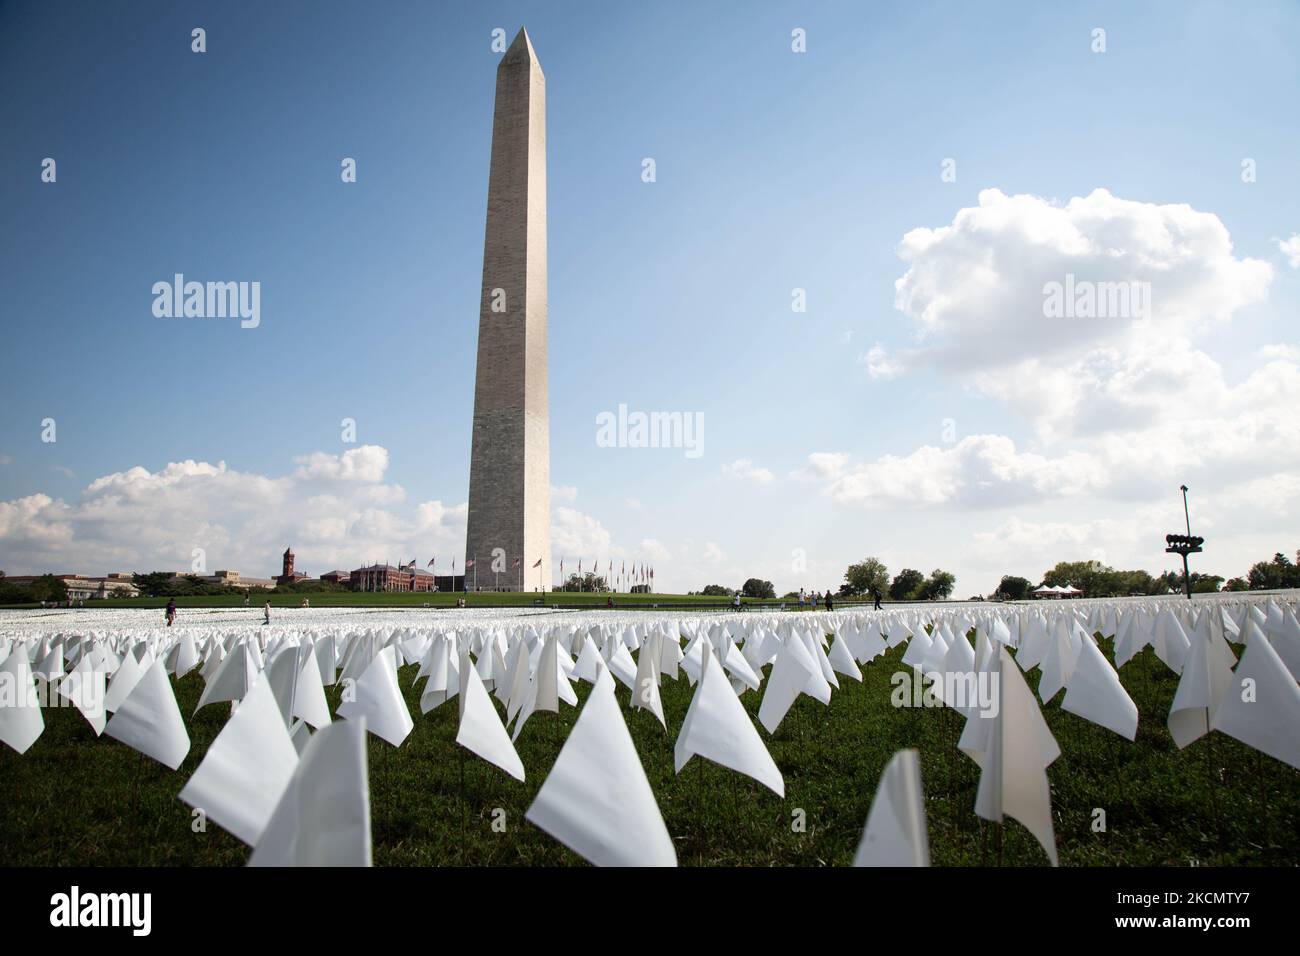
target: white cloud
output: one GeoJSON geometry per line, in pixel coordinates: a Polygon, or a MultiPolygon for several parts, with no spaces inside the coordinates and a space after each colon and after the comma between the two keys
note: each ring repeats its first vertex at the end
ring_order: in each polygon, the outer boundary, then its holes
{"type": "Polygon", "coordinates": [[[188,570],[195,547],[205,550],[208,569],[235,568],[250,576],[267,576],[275,569],[285,545],[294,546],[301,567],[314,575],[335,568],[351,569],[366,561],[408,560],[433,550],[450,555],[463,549],[466,505],[448,506],[439,501],[419,502],[411,515],[390,510],[406,498],[400,486],[378,483],[389,457],[385,448],[365,445],[337,456],[319,452],[296,460],[299,467],[286,477],[271,477],[229,469],[225,462],[176,461],[155,472],[139,466],[97,478],[88,484],[75,502],[39,494],[0,503],[0,546],[10,570],[98,573],[113,570],[188,570]]]}
{"type": "Polygon", "coordinates": [[[51,470],[69,479],[75,479],[75,474],[72,469],[61,465],[51,465],[51,470]]]}
{"type": "Polygon", "coordinates": [[[1007,196],[994,188],[980,192],[978,206],[960,210],[950,226],[914,229],[904,236],[898,252],[910,267],[896,283],[895,306],[911,320],[927,358],[957,368],[1002,368],[1013,364],[1023,352],[1077,357],[1099,341],[1133,337],[1192,334],[1264,297],[1273,273],[1268,262],[1235,256],[1228,231],[1218,217],[1183,204],[1159,205],[1122,199],[1100,189],[1061,205],[1030,195],[1007,196]],[[1153,312],[1148,322],[1050,319],[1044,316],[1044,284],[1063,281],[1068,273],[1078,280],[1151,282],[1153,312]]]}
{"type": "Polygon", "coordinates": [[[750,459],[742,458],[722,467],[723,476],[765,484],[774,482],[774,475],[768,468],[756,467],[750,459]]]}
{"type": "Polygon", "coordinates": [[[559,557],[569,558],[575,568],[577,559],[607,558],[613,555],[611,534],[596,518],[565,506],[554,506],[552,510],[551,529],[552,553],[557,566],[559,557]]]}
{"type": "Polygon", "coordinates": [[[821,478],[831,499],[845,505],[1001,506],[1064,498],[1135,502],[1159,498],[1185,480],[1213,489],[1251,482],[1300,466],[1300,350],[1286,343],[1268,346],[1258,352],[1262,364],[1234,382],[1196,340],[1267,294],[1273,271],[1267,262],[1235,256],[1227,229],[1215,215],[1186,206],[1133,202],[1100,190],[1061,205],[1031,196],[984,190],[976,207],[960,210],[947,227],[914,229],[904,236],[898,251],[909,267],[896,284],[896,304],[913,330],[914,346],[890,353],[878,344],[864,358],[872,377],[885,378],[923,367],[1005,405],[1033,427],[1038,439],[1027,448],[1006,435],[974,435],[944,449],[929,446],[855,465],[812,457],[798,476],[821,478]],[[1043,286],[1069,276],[1093,282],[1146,282],[1152,289],[1151,308],[1147,319],[1046,319],[1043,286]]]}
{"type": "Polygon", "coordinates": [[[858,356],[857,362],[867,366],[869,376],[873,379],[882,380],[888,380],[898,377],[906,371],[904,364],[892,357],[881,343],[876,342],[868,352],[858,356]]]}
{"type": "Polygon", "coordinates": [[[816,452],[808,455],[808,464],[805,468],[797,470],[791,473],[791,477],[806,480],[832,480],[840,477],[851,456],[846,453],[824,452],[816,452]]]}
{"type": "Polygon", "coordinates": [[[1300,268],[1300,234],[1293,234],[1288,240],[1275,239],[1274,241],[1282,252],[1287,256],[1288,262],[1291,268],[1300,268]]]}
{"type": "Polygon", "coordinates": [[[1300,364],[1300,348],[1294,345],[1278,343],[1266,345],[1257,350],[1257,356],[1261,359],[1267,361],[1280,360],[1300,364]]]}
{"type": "Polygon", "coordinates": [[[1074,496],[1099,490],[1107,485],[1108,477],[1087,455],[1071,454],[1056,459],[1016,450],[1013,440],[997,435],[972,435],[946,449],[925,445],[903,458],[890,455],[842,471],[826,486],[826,494],[841,504],[867,506],[911,505],[918,506],[950,505],[983,506],[1010,504],[1039,497],[1074,496]]]}
{"type": "Polygon", "coordinates": [[[642,554],[652,562],[657,564],[670,561],[670,555],[669,549],[656,539],[643,539],[640,543],[638,550],[642,554]]]}
{"type": "Polygon", "coordinates": [[[1000,399],[1031,421],[1043,437],[1058,437],[1103,421],[1108,428],[1149,423],[1220,374],[1217,363],[1192,346],[1193,339],[1267,296],[1273,268],[1265,261],[1235,256],[1228,231],[1217,216],[1181,204],[1159,205],[1122,199],[1100,189],[1061,205],[1030,195],[1007,196],[997,190],[982,190],[978,206],[960,210],[948,227],[914,229],[904,236],[898,251],[909,267],[896,284],[895,304],[910,323],[917,345],[886,358],[882,349],[867,365],[883,374],[929,366],[955,373],[987,395],[1000,399]],[[1046,318],[1044,310],[1044,286],[1064,282],[1069,275],[1081,283],[1147,283],[1151,291],[1150,316],[1144,319],[1046,318]]]}
{"type": "Polygon", "coordinates": [[[642,502],[636,498],[630,497],[625,499],[624,506],[630,510],[642,510],[642,502]]]}
{"type": "Polygon", "coordinates": [[[551,493],[552,500],[565,501],[571,502],[576,500],[577,492],[577,487],[571,486],[551,486],[551,493]]]}
{"type": "Polygon", "coordinates": [[[372,445],[363,445],[336,455],[320,452],[296,458],[295,461],[299,466],[293,477],[305,480],[324,479],[346,481],[373,482],[381,481],[389,463],[388,452],[384,447],[372,445]]]}

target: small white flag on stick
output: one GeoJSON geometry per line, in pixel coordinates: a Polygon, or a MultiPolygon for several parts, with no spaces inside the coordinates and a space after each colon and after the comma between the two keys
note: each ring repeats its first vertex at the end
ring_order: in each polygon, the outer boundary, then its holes
{"type": "Polygon", "coordinates": [[[526,818],[596,866],[676,866],[676,853],[614,695],[614,678],[603,668],[593,689],[546,780],[526,814],[526,818]]]}
{"type": "Polygon", "coordinates": [[[250,857],[249,866],[371,866],[371,842],[365,716],[333,723],[310,737],[287,787],[250,857]]]}
{"type": "Polygon", "coordinates": [[[886,767],[875,796],[854,861],[854,867],[928,867],[930,862],[918,750],[906,749],[895,753],[886,767]]]}
{"type": "Polygon", "coordinates": [[[151,757],[173,770],[179,767],[190,750],[190,741],[162,660],[153,663],[135,685],[130,694],[105,726],[105,734],[151,757]]]}
{"type": "Polygon", "coordinates": [[[248,845],[256,845],[284,793],[298,762],[298,755],[271,689],[269,678],[264,675],[254,686],[211,744],[202,761],[179,794],[179,798],[189,806],[202,809],[207,816],[248,845]]]}

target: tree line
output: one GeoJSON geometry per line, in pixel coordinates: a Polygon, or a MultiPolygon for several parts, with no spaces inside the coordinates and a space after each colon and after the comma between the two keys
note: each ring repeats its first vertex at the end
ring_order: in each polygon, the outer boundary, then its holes
{"type": "MultiPolygon", "coordinates": [[[[1088,597],[1147,596],[1161,595],[1184,590],[1183,573],[1171,570],[1155,576],[1143,570],[1117,570],[1097,561],[1060,562],[1042,575],[1043,586],[1070,586],[1080,589],[1088,597]]],[[[1244,577],[1225,578],[1220,575],[1192,572],[1189,576],[1192,593],[1207,593],[1300,588],[1300,549],[1294,562],[1282,553],[1276,553],[1271,560],[1255,562],[1244,577]]],[[[993,596],[1000,599],[1023,600],[1031,596],[1037,586],[1024,577],[1008,575],[1003,577],[993,596]]]]}

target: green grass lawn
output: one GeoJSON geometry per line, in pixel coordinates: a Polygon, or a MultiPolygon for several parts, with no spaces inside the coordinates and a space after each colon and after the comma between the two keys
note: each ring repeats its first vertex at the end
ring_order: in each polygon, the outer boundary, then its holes
{"type": "MultiPolygon", "coordinates": [[[[647,711],[623,712],[682,865],[846,865],[852,860],[882,769],[897,748],[919,747],[934,865],[996,864],[998,856],[992,830],[972,813],[979,770],[955,748],[961,720],[948,709],[894,709],[889,676],[902,667],[898,648],[864,668],[865,684],[844,680],[828,707],[802,696],[772,738],[761,732],[787,784],[785,800],[739,774],[695,757],[680,776],[673,772],[673,744],[693,693],[684,675],[662,686],[668,733],[647,711]],[[795,810],[805,811],[806,832],[792,829],[795,810]]],[[[1137,741],[1130,743],[1051,704],[1043,710],[1063,753],[1049,769],[1055,829],[1062,866],[1295,865],[1300,859],[1300,782],[1296,771],[1217,732],[1178,752],[1164,726],[1178,679],[1147,649],[1120,672],[1142,715],[1137,741]],[[1094,808],[1105,810],[1107,832],[1093,832],[1094,808]]],[[[177,773],[108,738],[97,739],[75,708],[46,709],[46,732],[23,757],[0,745],[0,861],[7,865],[242,865],[251,851],[211,822],[205,833],[191,831],[191,810],[176,797],[229,714],[228,704],[212,704],[191,719],[203,679],[191,673],[175,686],[194,746],[177,773]]],[[[369,762],[375,865],[570,865],[584,862],[523,818],[578,713],[572,707],[531,717],[517,745],[529,779],[523,784],[454,745],[457,711],[455,700],[421,717],[412,664],[399,675],[416,727],[400,750],[371,737],[369,762]],[[505,810],[505,833],[492,830],[495,809],[505,810]]],[[[1019,824],[1007,820],[1002,851],[1003,865],[1047,865],[1043,850],[1019,824]]],[[[761,697],[750,691],[740,699],[755,718],[761,697]]],[[[590,685],[578,683],[578,695],[584,702],[590,685]]],[[[330,688],[331,708],[338,704],[339,688],[330,688]]],[[[626,706],[629,691],[619,685],[619,700],[626,706]]]]}

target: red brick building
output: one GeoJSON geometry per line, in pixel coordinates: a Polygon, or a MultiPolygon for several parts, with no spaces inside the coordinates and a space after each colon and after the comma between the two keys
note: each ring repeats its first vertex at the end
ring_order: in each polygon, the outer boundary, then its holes
{"type": "Polygon", "coordinates": [[[294,568],[294,563],[295,557],[291,549],[287,548],[283,555],[283,561],[282,574],[275,579],[278,584],[295,583],[305,579],[309,576],[302,572],[295,573],[294,568]]]}
{"type": "Polygon", "coordinates": [[[433,572],[417,568],[414,561],[407,565],[395,567],[388,564],[377,564],[356,569],[350,573],[350,587],[355,591],[398,592],[430,592],[438,590],[433,572]]]}

